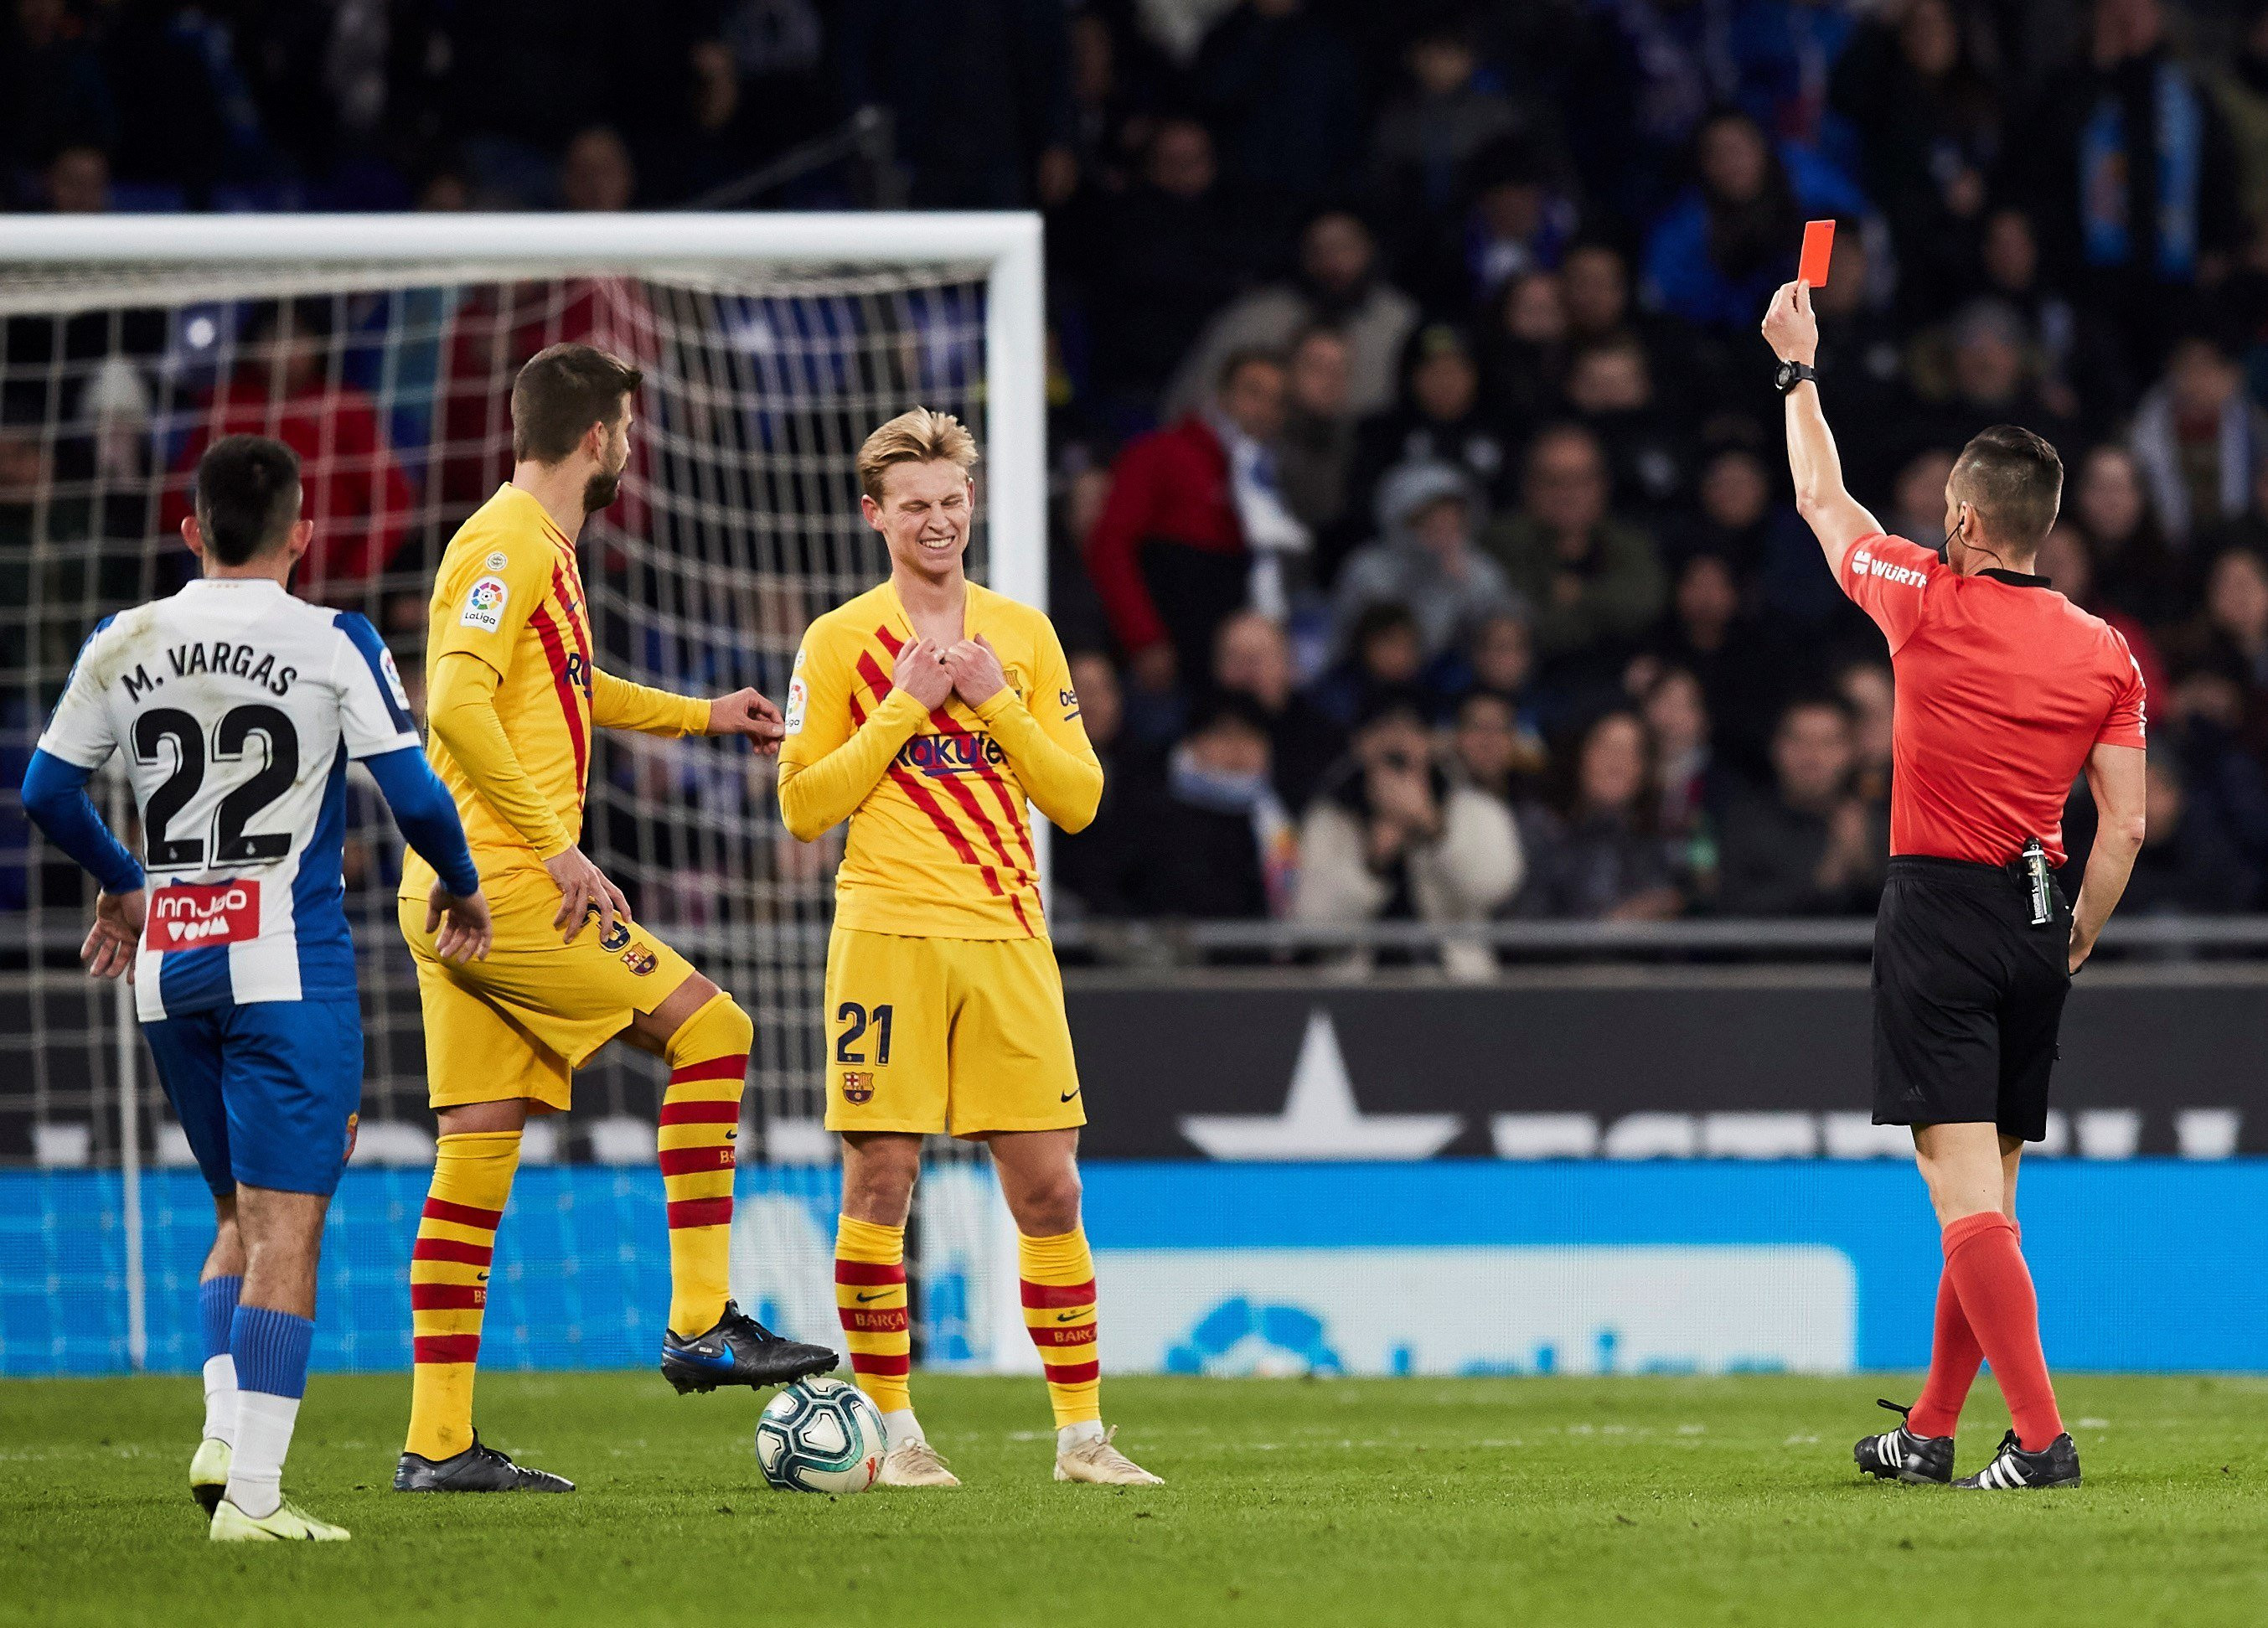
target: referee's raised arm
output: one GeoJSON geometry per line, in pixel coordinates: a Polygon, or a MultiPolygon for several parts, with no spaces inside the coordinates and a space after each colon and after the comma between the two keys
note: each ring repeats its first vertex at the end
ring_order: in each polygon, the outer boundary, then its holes
{"type": "Polygon", "coordinates": [[[1784,395],[1789,460],[1798,511],[1819,539],[1830,567],[1840,578],[1845,556],[1856,541],[1881,531],[1874,517],[1852,497],[1845,484],[1837,449],[1822,409],[1814,372],[1819,333],[1808,284],[1799,281],[1784,284],[1775,296],[1762,324],[1764,335],[1781,364],[1774,380],[1784,395]]]}

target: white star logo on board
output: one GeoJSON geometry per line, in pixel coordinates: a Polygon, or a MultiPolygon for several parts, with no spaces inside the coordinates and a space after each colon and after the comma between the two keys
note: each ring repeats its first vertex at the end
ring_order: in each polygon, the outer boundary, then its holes
{"type": "Polygon", "coordinates": [[[1284,1110],[1278,1116],[1187,1116],[1179,1122],[1183,1135],[1213,1159],[1227,1160],[1419,1160],[1433,1157],[1456,1136],[1463,1123],[1459,1116],[1439,1114],[1362,1114],[1357,1102],[1330,1015],[1318,1007],[1309,1016],[1284,1110]]]}

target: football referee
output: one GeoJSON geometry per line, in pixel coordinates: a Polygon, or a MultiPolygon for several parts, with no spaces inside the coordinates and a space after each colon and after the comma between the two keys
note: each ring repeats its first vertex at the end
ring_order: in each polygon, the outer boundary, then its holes
{"type": "Polygon", "coordinates": [[[1844,592],[1882,629],[1896,676],[1889,868],[1876,924],[1873,972],[1874,1123],[1911,1126],[1918,1166],[1942,1229],[1943,1262],[1927,1382],[1901,1427],[1856,1444],[1861,1470],[1913,1483],[1951,1481],[1956,1418],[1982,1359],[1990,1362],[2015,1425],[1986,1467],[1955,1484],[1991,1490],[2077,1484],[2076,1447],[2063,1429],[2039,1339],[2036,1293],[2021,1251],[2014,1204],[2022,1145],[2044,1136],[2050,1080],[2066,994],[2124,888],[2145,832],[2144,683],[2122,636],[2058,594],[2031,568],[2058,512],[2064,471],[2055,450],[2036,433],[2007,424],[1982,431],[1962,451],[1946,485],[1946,540],[1935,549],[1889,535],[1845,489],[1813,372],[1818,333],[1806,284],[1780,288],[1762,326],[1777,357],[1795,497],[1844,592]],[[2065,861],[2059,823],[2068,792],[2083,764],[2101,816],[2076,907],[2067,904],[2051,873],[2065,861]]]}

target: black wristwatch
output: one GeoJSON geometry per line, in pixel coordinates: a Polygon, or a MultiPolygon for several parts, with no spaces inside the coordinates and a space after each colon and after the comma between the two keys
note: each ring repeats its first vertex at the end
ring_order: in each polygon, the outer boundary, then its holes
{"type": "Polygon", "coordinates": [[[1818,376],[1815,368],[1808,365],[1793,361],[1782,361],[1774,374],[1774,384],[1779,393],[1785,394],[1793,389],[1798,383],[1808,380],[1815,381],[1818,376]]]}

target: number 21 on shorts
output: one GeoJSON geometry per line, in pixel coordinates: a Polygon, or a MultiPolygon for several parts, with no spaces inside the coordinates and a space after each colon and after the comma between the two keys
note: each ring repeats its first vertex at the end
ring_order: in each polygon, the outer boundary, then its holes
{"type": "Polygon", "coordinates": [[[855,1002],[844,1001],[836,1008],[836,1021],[843,1026],[837,1036],[833,1057],[838,1064],[858,1065],[868,1063],[868,1057],[862,1048],[871,1027],[873,1035],[874,1054],[871,1061],[879,1067],[889,1064],[893,1007],[887,1004],[867,1008],[855,1002]]]}

